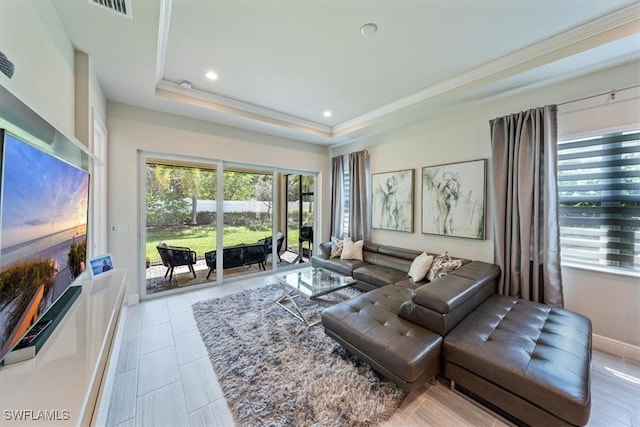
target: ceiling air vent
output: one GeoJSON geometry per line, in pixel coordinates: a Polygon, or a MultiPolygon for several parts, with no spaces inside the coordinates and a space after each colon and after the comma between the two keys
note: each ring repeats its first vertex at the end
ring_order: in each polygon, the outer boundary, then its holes
{"type": "Polygon", "coordinates": [[[131,0],[88,0],[89,2],[94,4],[108,9],[114,12],[127,17],[132,18],[131,0]]]}

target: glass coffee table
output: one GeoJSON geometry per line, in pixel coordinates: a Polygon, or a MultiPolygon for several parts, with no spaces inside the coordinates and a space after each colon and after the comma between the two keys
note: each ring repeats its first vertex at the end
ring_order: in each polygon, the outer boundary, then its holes
{"type": "Polygon", "coordinates": [[[312,299],[316,299],[322,296],[335,291],[355,285],[357,281],[351,277],[332,271],[321,268],[313,268],[298,271],[278,276],[275,278],[283,291],[283,295],[276,303],[299,320],[306,324],[307,328],[316,325],[321,321],[311,322],[305,317],[294,300],[302,294],[307,295],[312,299]],[[291,308],[284,304],[287,303],[291,304],[291,308]]]}

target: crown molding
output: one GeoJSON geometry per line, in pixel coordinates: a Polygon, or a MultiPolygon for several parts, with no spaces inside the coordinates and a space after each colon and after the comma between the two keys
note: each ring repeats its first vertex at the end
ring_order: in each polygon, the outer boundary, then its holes
{"type": "MultiPolygon", "coordinates": [[[[510,69],[514,70],[510,74],[515,74],[515,68],[527,63],[535,63],[531,68],[542,65],[539,61],[546,56],[550,56],[560,50],[614,31],[622,27],[636,25],[625,34],[611,34],[611,38],[616,39],[628,34],[640,32],[640,3],[634,3],[609,14],[525,48],[430,87],[386,105],[356,118],[333,127],[333,137],[344,135],[368,126],[384,116],[425,101],[436,96],[475,82],[484,80],[510,69]]],[[[593,40],[593,44],[602,44],[597,41],[593,40]]],[[[547,63],[553,59],[549,58],[547,63]]]]}
{"type": "Polygon", "coordinates": [[[332,138],[332,127],[313,122],[263,107],[193,88],[188,90],[181,88],[178,84],[163,79],[156,86],[156,95],[216,111],[235,115],[299,131],[313,135],[328,138],[332,138]]]}
{"type": "Polygon", "coordinates": [[[449,79],[333,127],[314,122],[254,104],[196,89],[185,90],[176,83],[163,79],[164,62],[171,10],[171,0],[164,0],[160,13],[160,27],[158,33],[158,50],[156,74],[157,82],[155,89],[156,95],[184,103],[297,131],[331,140],[338,140],[347,135],[375,124],[390,114],[415,106],[439,95],[467,86],[489,84],[498,80],[524,72],[640,31],[640,3],[636,2],[611,13],[527,47],[449,79]]]}

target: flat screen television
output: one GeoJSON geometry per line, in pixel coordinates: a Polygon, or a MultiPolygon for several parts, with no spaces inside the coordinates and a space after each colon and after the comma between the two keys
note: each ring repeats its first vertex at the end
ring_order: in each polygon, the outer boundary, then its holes
{"type": "Polygon", "coordinates": [[[0,148],[2,156],[0,166],[0,361],[61,296],[84,269],[86,261],[86,242],[89,189],[89,173],[39,149],[24,138],[18,137],[7,131],[0,129],[0,148]]]}

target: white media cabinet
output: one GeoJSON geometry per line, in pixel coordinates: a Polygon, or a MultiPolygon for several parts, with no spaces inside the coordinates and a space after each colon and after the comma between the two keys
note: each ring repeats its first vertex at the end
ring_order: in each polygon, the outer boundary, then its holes
{"type": "Polygon", "coordinates": [[[120,311],[125,287],[125,269],[115,269],[92,280],[87,271],[73,283],[82,285],[82,292],[34,358],[11,365],[0,366],[0,426],[41,426],[46,425],[69,426],[87,426],[91,424],[120,311]]]}

